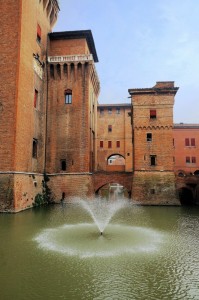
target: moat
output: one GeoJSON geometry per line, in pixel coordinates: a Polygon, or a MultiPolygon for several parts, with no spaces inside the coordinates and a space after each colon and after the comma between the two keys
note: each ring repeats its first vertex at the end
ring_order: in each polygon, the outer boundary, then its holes
{"type": "Polygon", "coordinates": [[[68,299],[72,300],[85,299],[185,299],[199,299],[199,251],[199,207],[145,207],[133,205],[129,202],[117,209],[101,235],[99,229],[92,219],[90,214],[77,203],[69,204],[58,205],[32,209],[19,214],[0,214],[0,235],[1,239],[0,250],[0,265],[1,299],[14,299],[18,300],[33,299],[68,299]]]}

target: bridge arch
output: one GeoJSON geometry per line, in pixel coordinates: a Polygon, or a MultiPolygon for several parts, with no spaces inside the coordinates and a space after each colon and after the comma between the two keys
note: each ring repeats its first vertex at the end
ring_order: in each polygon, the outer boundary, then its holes
{"type": "Polygon", "coordinates": [[[94,173],[94,189],[95,193],[98,193],[100,189],[101,188],[106,185],[109,184],[114,184],[116,183],[124,187],[127,191],[129,195],[131,195],[132,183],[132,173],[120,172],[110,172],[100,171],[94,173]]]}
{"type": "Polygon", "coordinates": [[[194,205],[194,195],[192,189],[186,186],[182,187],[178,189],[179,199],[181,203],[181,205],[194,205]]]}

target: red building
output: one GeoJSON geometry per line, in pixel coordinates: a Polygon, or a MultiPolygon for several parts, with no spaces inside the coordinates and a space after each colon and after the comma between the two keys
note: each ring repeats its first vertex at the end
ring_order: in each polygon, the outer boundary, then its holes
{"type": "Polygon", "coordinates": [[[177,175],[194,174],[199,174],[199,124],[187,124],[181,123],[179,124],[174,124],[173,134],[174,138],[174,161],[175,159],[174,168],[175,172],[177,175]]]}

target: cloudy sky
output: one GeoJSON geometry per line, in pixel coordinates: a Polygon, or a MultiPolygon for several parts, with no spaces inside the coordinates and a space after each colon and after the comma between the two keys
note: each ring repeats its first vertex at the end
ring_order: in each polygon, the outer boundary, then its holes
{"type": "Polygon", "coordinates": [[[101,85],[101,91],[99,99],[99,103],[121,103],[128,102],[128,88],[143,88],[155,86],[156,81],[175,81],[175,85],[180,88],[175,98],[174,117],[175,122],[199,123],[199,0],[169,0],[165,1],[161,0],[59,0],[61,10],[56,24],[53,31],[81,30],[91,29],[94,39],[99,61],[96,65],[101,85]]]}

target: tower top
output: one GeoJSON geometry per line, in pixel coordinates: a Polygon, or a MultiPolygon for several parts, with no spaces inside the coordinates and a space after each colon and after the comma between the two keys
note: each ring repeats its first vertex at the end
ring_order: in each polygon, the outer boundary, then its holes
{"type": "Polygon", "coordinates": [[[162,93],[166,94],[169,93],[175,95],[177,92],[179,88],[180,87],[174,87],[174,81],[158,81],[160,82],[156,82],[155,86],[151,88],[147,88],[129,89],[128,91],[130,95],[153,94],[162,93]]]}
{"type": "Polygon", "coordinates": [[[90,51],[93,56],[94,62],[98,62],[98,58],[97,54],[93,37],[91,30],[80,30],[76,31],[72,31],[56,32],[50,33],[49,36],[50,40],[55,40],[72,39],[82,39],[82,38],[86,39],[88,46],[90,51]]]}

